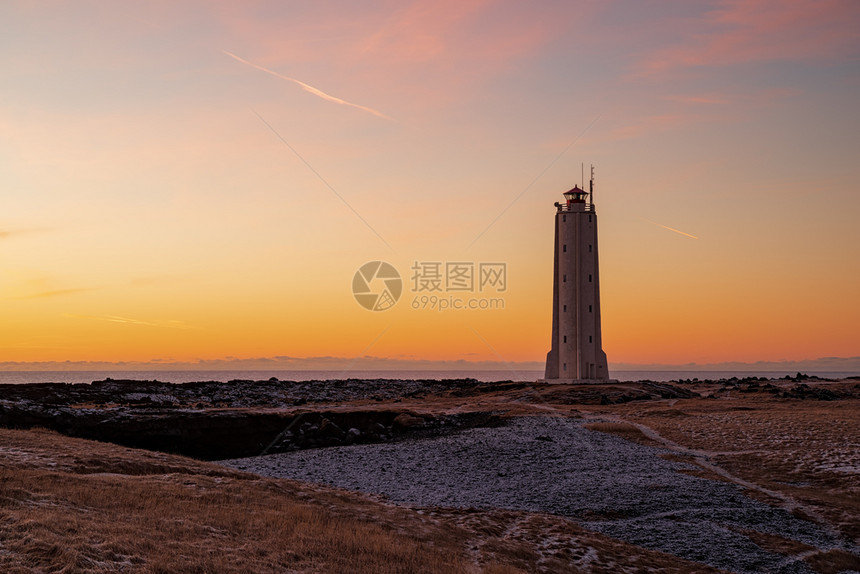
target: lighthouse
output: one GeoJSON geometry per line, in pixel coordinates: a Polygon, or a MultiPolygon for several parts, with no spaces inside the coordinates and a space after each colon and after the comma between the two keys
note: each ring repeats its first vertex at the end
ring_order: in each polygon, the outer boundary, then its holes
{"type": "Polygon", "coordinates": [[[545,378],[546,382],[597,382],[609,379],[606,355],[602,348],[599,286],[597,216],[593,200],[594,172],[592,167],[588,193],[577,186],[563,194],[564,202],[556,202],[553,284],[552,343],[546,359],[545,378]]]}

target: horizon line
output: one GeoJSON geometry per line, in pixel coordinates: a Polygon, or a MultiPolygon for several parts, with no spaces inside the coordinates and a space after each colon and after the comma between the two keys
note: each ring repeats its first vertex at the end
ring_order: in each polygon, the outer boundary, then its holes
{"type": "MultiPolygon", "coordinates": [[[[256,371],[324,371],[341,369],[345,361],[351,363],[353,371],[542,371],[545,364],[541,361],[504,362],[491,360],[471,361],[463,359],[445,360],[384,358],[371,356],[359,357],[295,357],[280,356],[276,357],[205,359],[182,361],[70,361],[0,361],[0,371],[256,371]]],[[[731,360],[705,363],[690,362],[680,363],[641,363],[619,362],[609,364],[610,371],[759,371],[816,369],[835,372],[860,370],[860,356],[846,357],[827,356],[812,359],[744,361],[731,360]]]]}

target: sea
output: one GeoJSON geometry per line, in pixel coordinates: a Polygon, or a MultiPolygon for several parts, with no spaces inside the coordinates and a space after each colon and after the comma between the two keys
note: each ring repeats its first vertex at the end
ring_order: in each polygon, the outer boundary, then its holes
{"type": "MultiPolygon", "coordinates": [[[[210,381],[227,383],[234,380],[266,380],[274,378],[283,381],[320,381],[354,379],[437,380],[446,379],[473,379],[484,382],[505,381],[527,382],[542,379],[544,371],[518,370],[443,370],[378,370],[374,371],[310,370],[293,371],[285,370],[157,370],[41,371],[0,371],[0,384],[55,383],[86,384],[107,379],[122,380],[157,381],[175,383],[210,381]]],[[[635,381],[646,380],[662,382],[697,379],[710,380],[751,377],[780,378],[796,375],[797,371],[699,371],[693,370],[655,371],[610,370],[611,378],[621,381],[635,381]]],[[[860,372],[813,371],[802,371],[808,375],[831,379],[840,379],[852,376],[860,376],[860,372]]]]}

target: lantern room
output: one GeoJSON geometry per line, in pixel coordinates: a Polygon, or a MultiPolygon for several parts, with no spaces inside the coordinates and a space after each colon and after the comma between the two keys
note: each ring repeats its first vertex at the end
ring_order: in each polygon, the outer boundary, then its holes
{"type": "Polygon", "coordinates": [[[567,205],[569,206],[573,203],[585,203],[588,192],[580,189],[577,185],[574,188],[564,193],[563,195],[567,201],[567,205]]]}

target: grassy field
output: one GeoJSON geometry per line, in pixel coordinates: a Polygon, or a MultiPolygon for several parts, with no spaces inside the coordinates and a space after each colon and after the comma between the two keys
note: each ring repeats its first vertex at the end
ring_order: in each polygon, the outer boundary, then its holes
{"type": "Polygon", "coordinates": [[[45,430],[0,430],[0,571],[10,573],[60,572],[71,573],[132,572],[149,573],[316,572],[370,573],[545,572],[718,572],[704,566],[627,544],[584,530],[562,518],[525,512],[403,508],[354,493],[290,481],[265,479],[182,457],[70,438],[45,430]]]}

